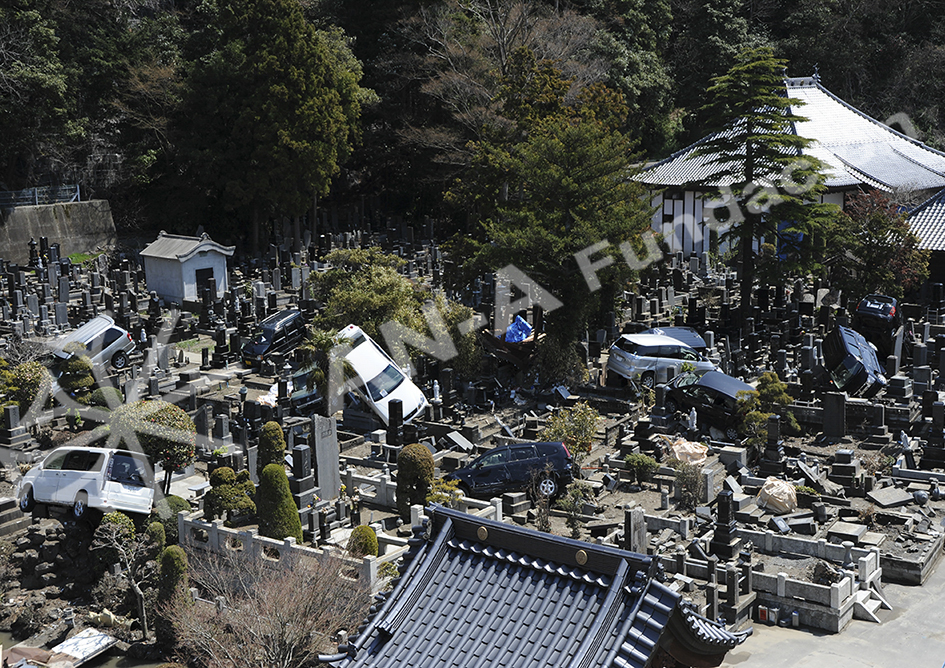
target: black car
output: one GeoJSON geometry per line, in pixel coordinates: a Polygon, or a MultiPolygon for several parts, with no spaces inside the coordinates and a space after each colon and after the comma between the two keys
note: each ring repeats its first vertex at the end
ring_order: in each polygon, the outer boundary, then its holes
{"type": "Polygon", "coordinates": [[[753,387],[747,383],[717,371],[710,371],[700,376],[691,372],[676,377],[668,385],[664,406],[669,412],[681,411],[688,414],[695,407],[699,424],[705,424],[724,431],[730,440],[737,440],[741,416],[738,410],[739,393],[754,391],[753,387]]]}
{"type": "Polygon", "coordinates": [[[853,328],[875,345],[879,354],[884,358],[892,353],[897,332],[902,323],[901,311],[895,298],[878,294],[870,294],[863,298],[857,305],[853,315],[853,328]]]}
{"type": "Polygon", "coordinates": [[[858,396],[871,397],[886,387],[887,382],[873,345],[860,333],[846,327],[838,326],[827,335],[823,342],[823,351],[824,365],[835,388],[839,391],[858,396]]]}
{"type": "Polygon", "coordinates": [[[242,348],[241,357],[244,364],[248,366],[258,366],[261,361],[274,352],[287,353],[303,341],[305,336],[306,328],[302,313],[297,309],[287,309],[271,315],[259,323],[250,340],[242,348]]]}
{"type": "Polygon", "coordinates": [[[573,458],[565,445],[559,441],[538,443],[521,443],[496,447],[481,455],[466,466],[447,475],[446,480],[458,480],[460,489],[465,496],[491,498],[505,493],[528,490],[533,482],[537,480],[536,491],[539,495],[550,498],[554,497],[574,479],[573,458]]]}

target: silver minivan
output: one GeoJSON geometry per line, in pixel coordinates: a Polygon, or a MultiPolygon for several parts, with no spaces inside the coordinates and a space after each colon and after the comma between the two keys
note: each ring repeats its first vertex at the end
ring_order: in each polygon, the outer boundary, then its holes
{"type": "Polygon", "coordinates": [[[105,512],[122,511],[128,513],[147,514],[151,512],[154,495],[153,472],[145,456],[124,450],[96,447],[65,447],[54,449],[39,465],[33,466],[19,481],[17,492],[19,507],[23,512],[31,512],[37,503],[69,507],[73,518],[77,520],[85,518],[90,508],[105,512]]]}
{"type": "Polygon", "coordinates": [[[105,315],[98,315],[65,336],[52,342],[53,354],[60,360],[68,359],[71,353],[66,350],[71,348],[70,344],[78,343],[86,347],[88,355],[95,365],[110,365],[119,370],[128,366],[130,356],[136,347],[132,335],[127,331],[116,325],[112,317],[105,315]]]}
{"type": "Polygon", "coordinates": [[[715,364],[688,345],[673,337],[657,334],[624,334],[610,348],[606,370],[626,379],[638,380],[644,388],[653,388],[656,384],[658,377],[662,377],[669,368],[673,368],[676,376],[683,371],[683,365],[690,365],[688,369],[700,375],[709,371],[718,370],[715,364]]]}

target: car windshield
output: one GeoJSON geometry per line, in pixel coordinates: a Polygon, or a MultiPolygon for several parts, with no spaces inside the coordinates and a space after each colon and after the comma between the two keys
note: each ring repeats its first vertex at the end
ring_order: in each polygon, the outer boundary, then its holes
{"type": "Polygon", "coordinates": [[[145,487],[150,486],[152,483],[147,465],[143,462],[130,455],[116,453],[113,457],[108,472],[108,480],[130,485],[145,487]]]}
{"type": "Polygon", "coordinates": [[[260,345],[270,343],[273,337],[273,329],[263,329],[258,331],[257,331],[253,338],[252,343],[255,345],[260,345]]]}
{"type": "Polygon", "coordinates": [[[843,389],[858,372],[862,368],[862,364],[853,357],[847,357],[838,365],[829,369],[829,373],[837,388],[843,389]]]}
{"type": "Polygon", "coordinates": [[[366,383],[367,388],[372,400],[376,402],[385,397],[395,390],[403,381],[404,377],[402,373],[392,365],[388,365],[381,373],[366,383]]]}
{"type": "Polygon", "coordinates": [[[677,382],[676,387],[684,387],[695,384],[700,378],[700,376],[692,372],[688,372],[680,376],[677,382]]]}

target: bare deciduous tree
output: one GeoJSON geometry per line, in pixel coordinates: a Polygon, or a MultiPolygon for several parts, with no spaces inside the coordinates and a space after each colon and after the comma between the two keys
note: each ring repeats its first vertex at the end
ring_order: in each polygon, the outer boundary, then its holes
{"type": "Polygon", "coordinates": [[[575,95],[585,84],[603,79],[607,65],[591,54],[591,45],[600,27],[594,19],[568,10],[556,11],[534,0],[448,0],[431,8],[421,8],[417,17],[405,25],[406,32],[423,50],[424,55],[415,66],[416,75],[424,79],[423,92],[438,100],[451,115],[456,127],[409,127],[401,133],[408,140],[437,150],[441,161],[462,165],[468,160],[468,151],[464,146],[469,139],[482,139],[486,130],[507,125],[509,121],[501,117],[496,99],[502,77],[507,75],[512,53],[520,47],[528,47],[539,60],[553,60],[572,85],[569,98],[575,95]]]}
{"type": "Polygon", "coordinates": [[[341,629],[350,631],[361,621],[370,603],[370,595],[366,584],[344,575],[345,564],[341,559],[328,555],[324,560],[298,559],[290,564],[270,562],[265,559],[203,557],[195,554],[190,561],[190,581],[199,589],[200,598],[218,603],[174,601],[162,611],[173,623],[178,652],[182,659],[220,668],[301,668],[315,663],[318,653],[335,652],[329,637],[341,629]]]}
{"type": "Polygon", "coordinates": [[[144,641],[149,638],[149,624],[143,587],[156,575],[157,568],[155,560],[157,548],[146,533],[137,534],[129,533],[127,525],[120,523],[104,521],[96,528],[91,548],[92,552],[100,552],[104,558],[118,564],[127,583],[134,593],[144,641]]]}

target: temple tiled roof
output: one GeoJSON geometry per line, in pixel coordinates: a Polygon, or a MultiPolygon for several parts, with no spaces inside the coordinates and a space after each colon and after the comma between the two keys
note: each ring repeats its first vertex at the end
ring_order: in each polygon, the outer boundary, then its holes
{"type": "MultiPolygon", "coordinates": [[[[679,615],[680,595],[662,583],[662,573],[656,559],[610,547],[585,543],[483,519],[433,505],[429,536],[416,527],[403,577],[377,607],[356,636],[333,657],[322,657],[341,667],[438,667],[455,666],[542,668],[548,666],[643,668],[658,646],[672,615],[679,615]]],[[[698,646],[717,659],[745,638],[707,619],[684,622],[689,647],[698,646]]]]}
{"type": "MultiPolygon", "coordinates": [[[[865,184],[885,191],[938,189],[945,187],[945,155],[893,129],[857,110],[828,91],[814,77],[785,79],[786,95],[806,103],[790,111],[809,120],[797,123],[792,132],[815,141],[804,153],[822,160],[827,167],[827,188],[843,189],[865,184]]],[[[709,187],[730,185],[731,182],[712,182],[707,178],[719,168],[703,156],[692,157],[695,150],[708,139],[730,132],[724,130],[702,140],[645,169],[635,177],[639,182],[659,186],[683,186],[696,183],[709,187]]]]}
{"type": "Polygon", "coordinates": [[[919,238],[919,247],[935,251],[945,251],[945,188],[909,212],[907,219],[911,229],[919,238]]]}

